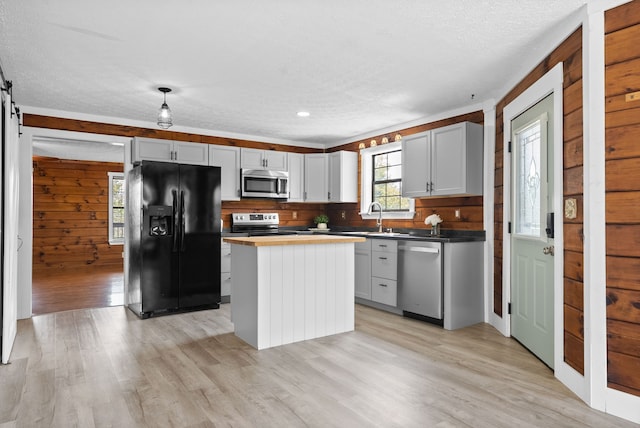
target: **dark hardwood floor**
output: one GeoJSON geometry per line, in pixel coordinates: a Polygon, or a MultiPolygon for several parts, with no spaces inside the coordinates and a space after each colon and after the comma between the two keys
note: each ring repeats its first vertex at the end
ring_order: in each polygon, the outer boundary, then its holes
{"type": "Polygon", "coordinates": [[[77,309],[85,309],[124,305],[124,286],[122,266],[107,266],[103,267],[89,266],[91,267],[60,270],[41,271],[34,271],[32,281],[32,314],[38,315],[77,309]]]}

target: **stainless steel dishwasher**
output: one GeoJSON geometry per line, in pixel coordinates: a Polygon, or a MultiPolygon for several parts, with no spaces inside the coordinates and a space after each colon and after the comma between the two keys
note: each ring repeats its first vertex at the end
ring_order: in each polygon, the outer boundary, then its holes
{"type": "Polygon", "coordinates": [[[420,316],[429,318],[429,321],[434,321],[441,324],[443,319],[443,292],[442,269],[442,243],[438,242],[414,241],[398,241],[398,294],[399,306],[405,316],[420,316]]]}

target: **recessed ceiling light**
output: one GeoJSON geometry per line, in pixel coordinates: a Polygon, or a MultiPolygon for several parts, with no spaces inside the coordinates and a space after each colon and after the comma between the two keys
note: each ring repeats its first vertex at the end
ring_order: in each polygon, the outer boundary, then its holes
{"type": "Polygon", "coordinates": [[[310,115],[310,113],[305,111],[299,111],[298,113],[297,111],[297,116],[302,117],[309,117],[310,115]]]}

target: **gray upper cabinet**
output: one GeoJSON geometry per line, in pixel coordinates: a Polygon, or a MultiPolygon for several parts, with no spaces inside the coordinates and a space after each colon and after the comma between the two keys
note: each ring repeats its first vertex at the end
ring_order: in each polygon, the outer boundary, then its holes
{"type": "Polygon", "coordinates": [[[286,171],[288,170],[287,157],[287,152],[269,150],[265,150],[246,148],[241,148],[241,168],[246,169],[256,169],[269,170],[286,171]]]}
{"type": "Polygon", "coordinates": [[[144,160],[160,161],[186,164],[201,165],[208,165],[208,145],[206,144],[156,139],[138,137],[134,137],[132,147],[132,161],[135,163],[144,160]]]}
{"type": "Polygon", "coordinates": [[[329,194],[328,196],[329,202],[357,202],[357,171],[358,155],[356,152],[344,151],[329,153],[329,194]]]}
{"type": "Polygon", "coordinates": [[[240,149],[236,147],[227,146],[209,145],[209,165],[221,167],[221,199],[231,201],[236,200],[240,200],[240,149]]]}
{"type": "Polygon", "coordinates": [[[289,195],[288,202],[304,202],[304,154],[298,153],[288,153],[289,191],[289,195]]]}
{"type": "Polygon", "coordinates": [[[468,121],[448,126],[405,137],[402,143],[402,163],[403,197],[416,197],[462,195],[482,195],[483,191],[482,167],[483,163],[483,126],[468,121]]]}
{"type": "Polygon", "coordinates": [[[320,153],[316,154],[304,154],[304,198],[305,202],[328,202],[328,158],[326,154],[320,153]]]}

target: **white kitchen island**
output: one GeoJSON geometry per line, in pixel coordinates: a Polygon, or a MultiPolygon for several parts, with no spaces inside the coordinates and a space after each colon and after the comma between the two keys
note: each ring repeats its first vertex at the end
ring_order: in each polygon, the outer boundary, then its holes
{"type": "Polygon", "coordinates": [[[328,235],[277,235],[265,237],[225,237],[223,241],[231,243],[231,279],[232,283],[231,314],[236,336],[258,349],[262,349],[354,330],[354,242],[363,242],[365,238],[328,235]]]}

